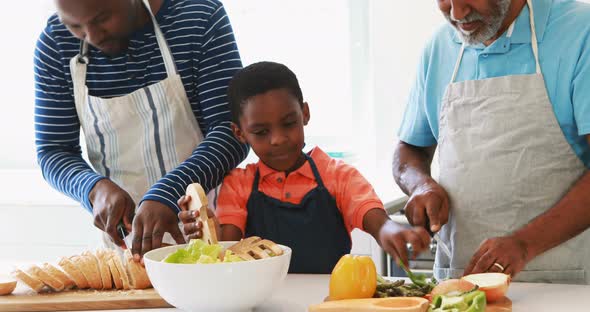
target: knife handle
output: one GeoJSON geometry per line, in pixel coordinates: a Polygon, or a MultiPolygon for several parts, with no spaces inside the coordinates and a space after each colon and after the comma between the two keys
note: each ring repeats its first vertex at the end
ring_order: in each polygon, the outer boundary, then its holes
{"type": "MultiPolygon", "coordinates": [[[[430,225],[430,221],[428,216],[426,212],[425,215],[425,228],[429,235],[432,237],[434,236],[434,232],[431,231],[430,225]]],[[[401,209],[400,212],[401,214],[405,215],[405,209],[401,209]]]]}
{"type": "Polygon", "coordinates": [[[429,235],[432,237],[434,236],[434,232],[431,231],[430,220],[427,214],[425,216],[425,228],[429,235]]]}
{"type": "Polygon", "coordinates": [[[117,232],[119,236],[123,241],[125,238],[129,233],[127,231],[125,226],[123,222],[121,221],[117,226],[117,232]]]}

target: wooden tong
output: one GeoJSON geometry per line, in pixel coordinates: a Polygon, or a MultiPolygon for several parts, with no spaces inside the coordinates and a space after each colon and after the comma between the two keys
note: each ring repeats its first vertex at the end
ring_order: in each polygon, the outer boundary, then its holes
{"type": "Polygon", "coordinates": [[[218,244],[218,238],[216,230],[216,224],[215,219],[208,217],[208,199],[204,190],[199,183],[193,183],[188,186],[186,191],[186,195],[190,195],[191,199],[189,203],[189,211],[199,210],[199,218],[202,223],[202,238],[206,243],[211,244],[218,244]]]}

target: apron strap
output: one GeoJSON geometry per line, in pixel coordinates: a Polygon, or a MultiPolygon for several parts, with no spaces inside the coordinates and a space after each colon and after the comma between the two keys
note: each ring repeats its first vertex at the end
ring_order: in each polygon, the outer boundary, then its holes
{"type": "Polygon", "coordinates": [[[257,167],[254,179],[252,186],[252,192],[258,192],[259,180],[260,177],[259,170],[257,167]]]}
{"type": "Polygon", "coordinates": [[[84,97],[86,97],[86,84],[85,82],[87,70],[87,65],[89,61],[88,54],[88,47],[86,41],[80,41],[80,51],[78,55],[70,59],[70,73],[72,77],[73,88],[74,94],[74,100],[76,108],[80,120],[80,115],[83,110],[84,97]]]}
{"type": "Polygon", "coordinates": [[[454,83],[459,69],[462,58],[464,54],[465,47],[465,43],[462,43],[460,51],[454,68],[450,83],[454,83]]]}
{"type": "Polygon", "coordinates": [[[536,66],[536,72],[537,74],[541,74],[541,70],[539,61],[538,50],[538,44],[535,25],[533,4],[532,4],[531,0],[527,0],[527,4],[529,8],[530,13],[529,15],[530,19],[531,35],[531,42],[533,53],[535,58],[536,66]]]}
{"type": "MultiPolygon", "coordinates": [[[[167,72],[167,78],[177,74],[177,70],[169,47],[159,26],[149,4],[148,0],[142,0],[150,16],[154,29],[159,48],[162,54],[163,61],[167,72]]],[[[88,43],[82,40],[80,44],[80,50],[78,55],[73,58],[74,62],[70,61],[70,71],[72,75],[72,79],[74,84],[74,89],[76,89],[76,84],[80,84],[85,86],[85,81],[87,69],[86,68],[89,63],[88,50],[88,43]],[[76,71],[78,75],[75,74],[76,71]]]]}
{"type": "MultiPolygon", "coordinates": [[[[309,163],[317,183],[319,187],[325,188],[323,181],[320,176],[319,172],[315,163],[311,157],[305,153],[303,153],[305,157],[309,163]]],[[[257,167],[252,187],[252,191],[254,192],[254,191],[258,192],[259,180],[260,177],[259,170],[257,167]]]]}
{"type": "MultiPolygon", "coordinates": [[[[529,15],[530,19],[531,35],[531,44],[536,64],[536,73],[541,75],[541,71],[540,64],[538,54],[538,44],[535,25],[534,18],[534,13],[533,6],[531,0],[527,0],[527,4],[529,8],[530,13],[529,15]]],[[[452,74],[451,83],[454,83],[457,75],[464,52],[465,48],[465,43],[463,43],[457,60],[452,74]]],[[[509,39],[512,35],[514,29],[515,21],[513,21],[509,28],[507,32],[507,36],[509,39]]]]}
{"type": "Polygon", "coordinates": [[[316,165],[312,158],[307,154],[305,152],[304,154],[309,163],[315,178],[317,183],[319,187],[324,188],[325,188],[323,181],[320,175],[316,165]]]}
{"type": "Polygon", "coordinates": [[[148,11],[151,18],[159,47],[162,54],[163,60],[166,68],[167,76],[170,77],[178,73],[170,50],[168,45],[156,19],[153,13],[149,4],[148,0],[143,0],[144,5],[148,11]]]}

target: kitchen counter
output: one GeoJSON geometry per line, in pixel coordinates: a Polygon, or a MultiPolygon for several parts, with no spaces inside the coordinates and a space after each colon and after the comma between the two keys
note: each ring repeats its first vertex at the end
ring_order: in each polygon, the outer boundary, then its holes
{"type": "MultiPolygon", "coordinates": [[[[509,289],[508,296],[513,302],[513,311],[532,311],[536,312],[547,311],[590,311],[590,286],[586,285],[535,284],[531,283],[512,283],[509,289]]],[[[294,312],[307,311],[307,307],[312,304],[321,303],[328,293],[329,275],[288,275],[284,284],[274,295],[271,299],[253,311],[294,312]]],[[[149,309],[142,312],[180,311],[175,309],[149,309]]],[[[141,310],[116,310],[122,312],[140,311],[141,310]]]]}

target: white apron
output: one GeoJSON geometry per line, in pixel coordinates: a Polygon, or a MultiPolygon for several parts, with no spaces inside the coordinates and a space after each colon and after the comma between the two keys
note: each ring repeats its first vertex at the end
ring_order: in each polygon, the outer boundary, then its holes
{"type": "MultiPolygon", "coordinates": [[[[480,245],[487,238],[506,235],[516,230],[555,205],[584,173],[586,169],[567,141],[557,121],[545,87],[544,79],[540,69],[532,3],[528,0],[527,4],[530,11],[531,42],[536,64],[536,74],[509,76],[454,83],[464,51],[463,45],[452,78],[442,102],[440,117],[439,153],[440,169],[439,183],[449,194],[451,206],[449,223],[441,228],[441,237],[452,250],[452,259],[447,258],[442,252],[437,252],[434,273],[436,278],[440,279],[460,277],[469,261],[480,245]]],[[[590,231],[586,231],[573,239],[540,255],[529,263],[516,277],[516,281],[578,283],[590,283],[590,231]]]]}
{"type": "MultiPolygon", "coordinates": [[[[90,96],[85,83],[88,59],[86,55],[88,50],[87,42],[82,43],[82,54],[70,59],[70,65],[74,88],[75,105],[86,141],[88,157],[90,162],[96,171],[105,176],[127,191],[137,206],[149,188],[168,172],[175,168],[190,156],[194,150],[204,138],[192,111],[181,78],[176,69],[172,54],[147,1],[143,0],[144,6],[148,9],[165,66],[167,75],[166,79],[133,92],[124,96],[106,99],[90,96]]],[[[168,232],[163,239],[167,243],[175,243],[168,232]]],[[[104,233],[104,241],[110,247],[114,246],[104,233]]],[[[184,194],[172,194],[179,197],[184,194]]]]}

